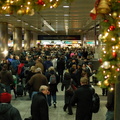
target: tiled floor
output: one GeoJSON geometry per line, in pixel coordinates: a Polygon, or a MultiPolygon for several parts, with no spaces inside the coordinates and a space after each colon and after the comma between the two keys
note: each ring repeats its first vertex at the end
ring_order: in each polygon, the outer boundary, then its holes
{"type": "MultiPolygon", "coordinates": [[[[57,108],[54,108],[52,105],[49,109],[49,116],[50,120],[75,120],[75,109],[77,108],[73,107],[73,115],[68,115],[66,111],[65,113],[63,110],[64,100],[64,92],[60,90],[61,84],[62,83],[59,83],[58,88],[59,91],[57,93],[57,108]]],[[[26,96],[19,97],[16,99],[14,99],[14,95],[13,94],[12,105],[15,107],[19,110],[21,115],[23,119],[30,116],[30,111],[31,99],[30,101],[28,95],[26,96]]],[[[95,86],[96,93],[97,92],[100,96],[100,100],[101,104],[100,109],[98,113],[93,114],[93,119],[91,120],[105,120],[105,116],[106,110],[105,106],[106,102],[106,96],[102,96],[101,93],[101,88],[100,88],[97,86],[95,86]]]]}

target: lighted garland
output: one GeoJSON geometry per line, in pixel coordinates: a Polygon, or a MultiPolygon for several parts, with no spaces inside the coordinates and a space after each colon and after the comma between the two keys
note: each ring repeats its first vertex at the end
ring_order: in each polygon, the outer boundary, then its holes
{"type": "Polygon", "coordinates": [[[97,76],[98,80],[102,82],[102,87],[107,87],[112,83],[116,83],[118,79],[117,79],[120,72],[119,73],[120,69],[120,0],[97,0],[95,4],[95,8],[90,11],[90,15],[94,21],[94,18],[95,20],[97,16],[100,16],[102,18],[101,21],[100,25],[101,27],[101,36],[99,36],[99,39],[102,43],[101,59],[100,58],[101,65],[99,68],[97,76]]]}
{"type": "Polygon", "coordinates": [[[62,2],[70,3],[74,0],[0,0],[0,14],[15,14],[13,13],[17,14],[21,14],[19,15],[24,14],[26,14],[33,15],[35,11],[36,12],[40,12],[38,11],[43,10],[47,8],[55,8],[59,6],[62,2]]]}

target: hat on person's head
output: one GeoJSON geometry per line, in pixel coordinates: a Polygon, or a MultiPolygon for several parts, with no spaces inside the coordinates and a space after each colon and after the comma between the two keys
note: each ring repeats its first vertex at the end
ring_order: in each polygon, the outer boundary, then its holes
{"type": "Polygon", "coordinates": [[[4,92],[6,93],[1,93],[0,96],[0,103],[10,103],[11,99],[12,99],[12,95],[10,93],[4,92]]]}
{"type": "Polygon", "coordinates": [[[37,72],[41,72],[42,71],[41,68],[36,68],[35,70],[36,74],[37,72]]]}
{"type": "Polygon", "coordinates": [[[81,81],[79,82],[86,83],[88,82],[88,78],[86,77],[82,77],[80,80],[81,81]]]}

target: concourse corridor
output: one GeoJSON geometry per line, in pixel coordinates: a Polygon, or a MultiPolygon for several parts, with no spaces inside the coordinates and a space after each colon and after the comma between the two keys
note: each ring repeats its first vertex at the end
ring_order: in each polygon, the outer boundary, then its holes
{"type": "MultiPolygon", "coordinates": [[[[75,120],[75,112],[76,108],[74,106],[73,109],[73,115],[68,115],[66,110],[66,112],[63,111],[64,99],[64,91],[61,91],[61,83],[58,84],[57,100],[57,106],[55,109],[53,106],[49,107],[49,117],[50,119],[48,120],[75,120]]],[[[12,105],[18,109],[19,110],[23,120],[25,119],[23,118],[26,118],[30,116],[30,111],[31,99],[30,101],[27,93],[27,96],[18,97],[17,99],[14,98],[13,91],[12,92],[13,97],[12,100],[12,105]]],[[[100,103],[101,103],[99,112],[94,114],[93,115],[93,119],[91,120],[105,120],[105,116],[106,110],[107,110],[105,106],[106,102],[106,96],[102,96],[102,91],[100,87],[99,86],[95,86],[95,89],[98,94],[99,94],[100,98],[100,103]]]]}

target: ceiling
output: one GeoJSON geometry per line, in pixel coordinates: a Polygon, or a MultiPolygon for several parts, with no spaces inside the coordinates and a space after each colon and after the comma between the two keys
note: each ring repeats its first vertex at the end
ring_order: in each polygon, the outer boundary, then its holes
{"type": "Polygon", "coordinates": [[[91,9],[93,9],[95,1],[96,0],[75,0],[70,4],[64,3],[59,6],[56,8],[49,9],[43,10],[34,14],[35,15],[17,15],[13,14],[9,16],[5,16],[4,14],[0,14],[0,22],[5,22],[9,23],[9,31],[11,34],[14,28],[15,27],[22,27],[24,32],[24,30],[30,30],[35,32],[41,35],[79,35],[84,32],[91,28],[93,26],[94,26],[96,21],[91,19],[90,14],[91,9]],[[67,5],[71,6],[69,8],[65,8],[62,6],[69,6],[67,5]]]}

